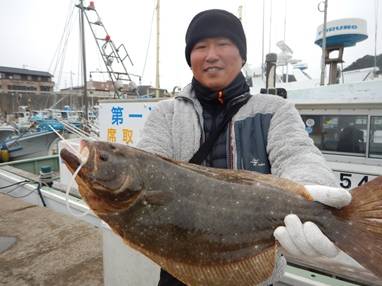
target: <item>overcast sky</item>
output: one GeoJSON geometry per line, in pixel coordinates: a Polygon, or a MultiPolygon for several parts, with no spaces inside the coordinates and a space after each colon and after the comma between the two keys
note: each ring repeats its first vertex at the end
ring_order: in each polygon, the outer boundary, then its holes
{"type": "MultiPolygon", "coordinates": [[[[78,16],[78,9],[73,7],[79,0],[0,0],[0,66],[7,66],[42,70],[54,73],[56,82],[62,87],[72,84],[77,85],[80,80],[78,16]],[[62,37],[66,23],[74,8],[74,13],[65,56],[61,54],[59,58],[63,65],[56,65],[57,59],[55,53],[62,37]],[[58,72],[62,72],[61,78],[58,72]]],[[[193,77],[184,57],[184,37],[188,25],[194,15],[203,10],[213,8],[225,9],[237,15],[239,6],[243,6],[242,19],[248,42],[248,64],[256,69],[261,63],[262,40],[263,0],[161,0],[160,49],[160,78],[161,86],[170,90],[175,86],[185,86],[193,77]]],[[[95,0],[95,6],[108,32],[117,45],[124,44],[135,66],[127,65],[128,71],[142,75],[145,59],[146,65],[141,84],[155,84],[155,20],[152,27],[153,8],[157,0],[95,0]],[[149,45],[151,26],[152,30],[151,40],[149,45]]],[[[314,44],[317,28],[323,21],[323,14],[318,11],[319,0],[265,0],[265,38],[264,42],[265,52],[280,52],[275,43],[284,39],[284,28],[286,42],[294,52],[294,57],[308,64],[308,72],[314,77],[319,78],[321,49],[314,44]],[[286,14],[286,25],[283,24],[286,14]]],[[[375,37],[375,21],[376,5],[378,1],[379,19],[382,18],[382,2],[378,0],[328,0],[328,21],[343,18],[362,18],[368,21],[369,38],[344,52],[344,67],[365,54],[374,55],[375,37]]],[[[88,71],[105,70],[96,46],[89,29],[87,29],[87,61],[88,71]]],[[[377,53],[382,53],[382,20],[379,20],[377,53]]],[[[90,1],[84,1],[86,6],[90,1]]]]}

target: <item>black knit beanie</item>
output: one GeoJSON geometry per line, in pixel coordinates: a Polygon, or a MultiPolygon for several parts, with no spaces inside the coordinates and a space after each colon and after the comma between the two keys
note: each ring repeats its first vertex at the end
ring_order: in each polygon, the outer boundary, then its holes
{"type": "Polygon", "coordinates": [[[210,10],[202,11],[195,16],[190,23],[186,33],[186,43],[185,54],[188,65],[191,66],[190,57],[191,51],[196,43],[205,38],[216,37],[225,37],[230,39],[237,46],[241,56],[245,64],[247,51],[245,34],[240,20],[234,15],[228,11],[216,9],[212,9],[210,10]]]}

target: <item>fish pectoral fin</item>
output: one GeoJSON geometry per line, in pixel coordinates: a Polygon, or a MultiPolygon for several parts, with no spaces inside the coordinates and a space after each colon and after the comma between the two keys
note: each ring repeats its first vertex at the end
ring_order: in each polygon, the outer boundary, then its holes
{"type": "Polygon", "coordinates": [[[268,279],[271,275],[275,266],[276,254],[276,246],[274,245],[251,257],[243,259],[238,261],[212,264],[213,265],[196,265],[159,259],[159,264],[170,273],[187,285],[198,286],[206,285],[213,286],[227,286],[232,285],[249,286],[256,285],[268,279]]]}
{"type": "Polygon", "coordinates": [[[147,191],[143,196],[143,200],[149,204],[156,205],[165,205],[169,203],[173,200],[173,195],[171,192],[161,191],[147,191]]]}

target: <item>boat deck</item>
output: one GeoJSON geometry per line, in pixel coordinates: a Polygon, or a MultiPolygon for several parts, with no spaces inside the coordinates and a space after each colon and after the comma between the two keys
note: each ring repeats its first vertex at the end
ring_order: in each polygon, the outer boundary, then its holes
{"type": "Polygon", "coordinates": [[[53,211],[47,208],[32,205],[6,195],[0,194],[0,285],[96,285],[103,285],[102,234],[99,229],[85,222],[53,211]]]}

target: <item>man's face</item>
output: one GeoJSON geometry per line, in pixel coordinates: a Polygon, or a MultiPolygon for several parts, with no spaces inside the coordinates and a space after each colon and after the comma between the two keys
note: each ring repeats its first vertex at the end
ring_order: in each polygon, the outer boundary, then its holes
{"type": "Polygon", "coordinates": [[[191,67],[194,77],[203,85],[214,91],[222,90],[231,83],[240,71],[243,64],[243,61],[237,47],[230,39],[221,37],[215,38],[207,38],[196,43],[192,50],[190,55],[191,67]]]}

